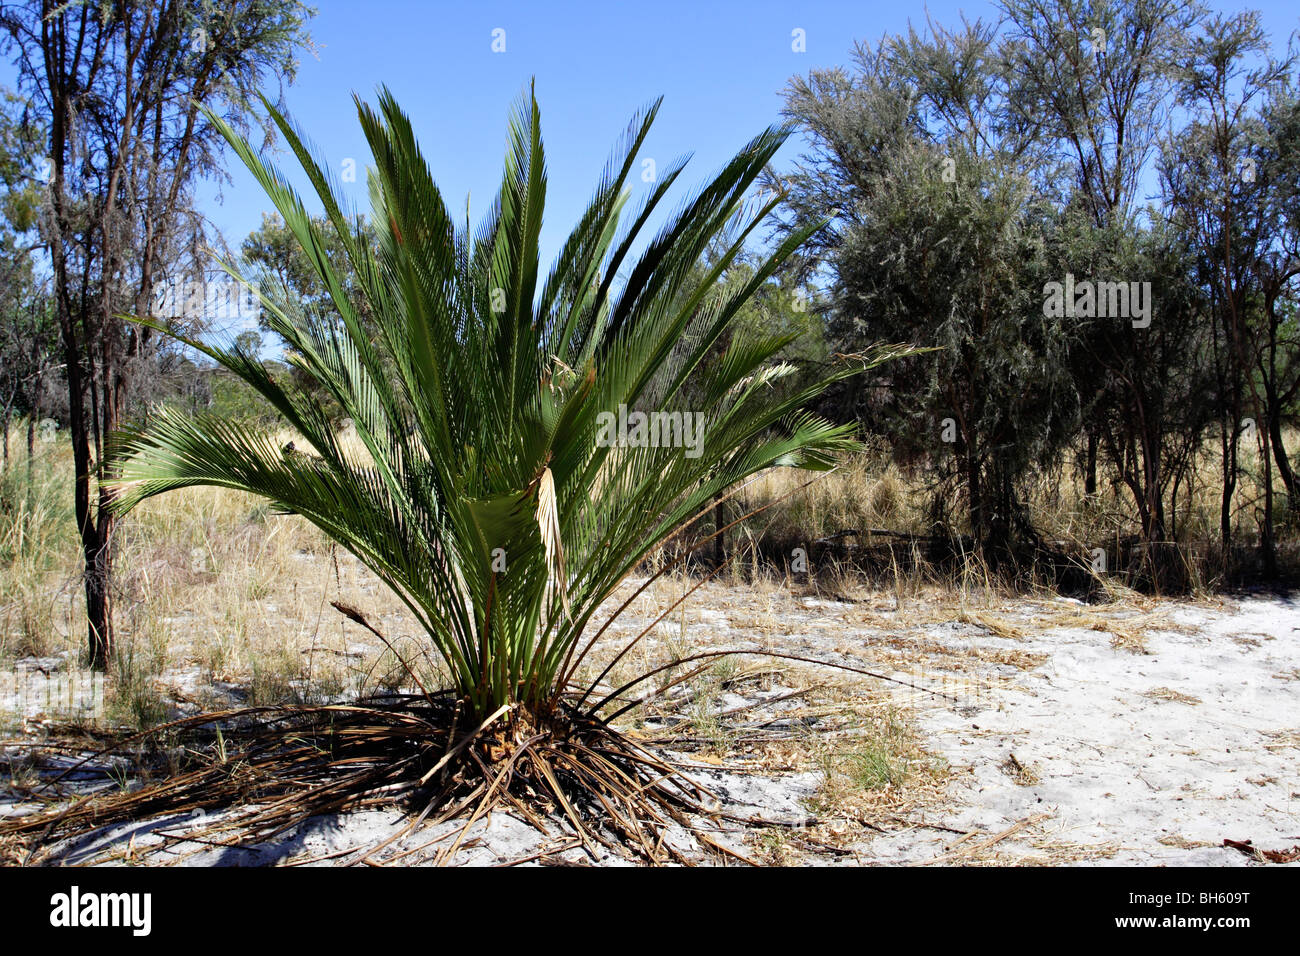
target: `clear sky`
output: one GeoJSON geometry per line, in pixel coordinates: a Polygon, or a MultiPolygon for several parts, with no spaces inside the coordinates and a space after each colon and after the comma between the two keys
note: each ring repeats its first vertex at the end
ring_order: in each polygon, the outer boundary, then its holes
{"type": "MultiPolygon", "coordinates": [[[[827,2],[819,0],[664,0],[660,2],[477,2],[434,0],[315,0],[319,13],[310,26],[318,47],[315,57],[304,53],[296,82],[286,90],[287,105],[337,172],[346,158],[357,162],[354,198],[364,204],[367,153],[350,98],[352,91],[371,99],[378,84],[387,83],[410,114],[449,206],[459,209],[470,191],[474,222],[490,200],[499,181],[508,108],[535,76],[548,154],[549,191],[543,248],[555,250],[585,204],[611,148],[635,110],[662,94],[665,102],[644,153],[661,165],[688,152],[694,157],[681,182],[698,185],[756,132],[780,120],[781,92],[791,75],[847,62],[853,44],[924,21],[927,11],[938,23],[955,24],[963,12],[971,19],[997,17],[989,0],[827,2]],[[496,29],[504,30],[505,52],[492,51],[496,29]],[[804,52],[796,51],[792,33],[803,30],[804,52]]],[[[205,197],[204,210],[233,245],[255,228],[268,204],[259,188],[231,156],[234,184],[225,188],[222,204],[205,197]]],[[[1300,23],[1294,0],[1210,0],[1212,8],[1233,12],[1249,6],[1259,10],[1277,48],[1300,23]]],[[[789,162],[800,146],[792,139],[777,162],[789,162]]],[[[0,65],[0,83],[13,84],[12,66],[0,65]]]]}
{"type": "MultiPolygon", "coordinates": [[[[780,121],[781,90],[792,75],[847,62],[853,43],[905,29],[908,21],[954,23],[961,17],[995,19],[997,10],[986,0],[831,2],[779,0],[665,0],[661,2],[443,2],[439,0],[319,0],[312,29],[318,56],[304,55],[296,83],[286,91],[287,105],[337,171],[348,157],[362,170],[369,158],[349,97],[354,90],[366,99],[385,82],[411,116],[448,205],[459,209],[469,191],[474,222],[499,184],[508,109],[531,78],[535,77],[548,155],[549,191],[543,245],[555,250],[584,206],[610,150],[635,110],[662,94],[665,102],[643,153],[662,165],[686,152],[694,155],[682,182],[698,184],[763,127],[780,121]],[[493,52],[494,30],[504,30],[505,52],[493,52]],[[795,52],[794,30],[804,30],[805,52],[795,52]]],[[[252,180],[238,169],[221,205],[208,208],[214,222],[234,243],[255,228],[267,203],[252,180]]],[[[1300,11],[1291,0],[1263,0],[1250,4],[1213,0],[1211,7],[1230,12],[1258,8],[1277,48],[1300,23],[1300,11]]],[[[364,173],[351,188],[359,202],[365,202],[364,173]]],[[[793,139],[781,154],[787,162],[799,148],[793,139]]]]}
{"type": "MultiPolygon", "coordinates": [[[[367,153],[350,100],[353,90],[366,99],[384,82],[410,114],[448,204],[459,209],[468,191],[475,222],[498,187],[509,107],[535,76],[548,155],[549,191],[543,244],[556,249],[586,202],[610,150],[635,111],[662,94],[664,104],[643,153],[661,166],[686,153],[693,157],[681,183],[699,184],[765,126],[780,122],[780,91],[793,74],[845,62],[854,40],[905,28],[908,18],[925,16],[920,4],[752,2],[666,0],[662,3],[592,2],[447,3],[416,0],[320,0],[312,31],[319,45],[318,57],[304,56],[297,81],[286,93],[287,104],[337,170],[346,157],[365,165],[367,153]],[[494,52],[494,30],[504,30],[505,52],[494,52]],[[795,30],[803,30],[805,51],[796,53],[795,30]]],[[[232,238],[257,225],[263,203],[252,181],[241,175],[211,218],[232,238]]],[[[955,18],[962,4],[942,0],[929,8],[938,18],[955,18]]],[[[364,175],[358,175],[354,195],[364,202],[364,175]]]]}

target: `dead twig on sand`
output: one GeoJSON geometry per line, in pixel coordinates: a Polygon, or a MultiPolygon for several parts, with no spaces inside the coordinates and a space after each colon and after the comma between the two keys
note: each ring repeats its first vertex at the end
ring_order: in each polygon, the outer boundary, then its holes
{"type": "Polygon", "coordinates": [[[1221,845],[1225,847],[1235,849],[1261,863],[1277,863],[1282,864],[1300,861],[1300,844],[1286,850],[1264,850],[1254,846],[1252,840],[1237,841],[1225,838],[1221,845]]]}
{"type": "MultiPolygon", "coordinates": [[[[951,849],[947,852],[931,859],[923,861],[922,865],[931,865],[950,862],[960,859],[965,859],[985,850],[1027,828],[1049,818],[1051,814],[1034,814],[987,839],[958,850],[951,849]]],[[[954,843],[954,847],[977,835],[978,831],[972,831],[954,843]]]]}

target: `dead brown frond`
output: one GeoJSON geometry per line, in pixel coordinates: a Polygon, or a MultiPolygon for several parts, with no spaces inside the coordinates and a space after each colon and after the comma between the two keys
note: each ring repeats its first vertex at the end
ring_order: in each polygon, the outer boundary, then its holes
{"type": "Polygon", "coordinates": [[[156,782],[97,795],[0,821],[0,839],[11,849],[17,840],[27,847],[23,862],[56,862],[60,845],[114,825],[200,811],[218,811],[215,821],[164,836],[164,846],[178,842],[247,847],[274,839],[321,815],[381,805],[405,806],[411,817],[400,833],[378,845],[357,850],[357,861],[384,863],[383,850],[419,827],[464,819],[466,825],[433,862],[447,862],[473,824],[497,808],[511,812],[546,833],[556,824],[586,849],[595,842],[613,851],[653,862],[694,862],[664,839],[665,830],[710,813],[717,800],[671,765],[601,721],[566,706],[543,722],[515,708],[503,707],[474,728],[464,728],[458,705],[448,694],[378,697],[355,704],[250,708],[188,718],[122,741],[94,756],[136,749],[136,762],[163,771],[156,782]]]}

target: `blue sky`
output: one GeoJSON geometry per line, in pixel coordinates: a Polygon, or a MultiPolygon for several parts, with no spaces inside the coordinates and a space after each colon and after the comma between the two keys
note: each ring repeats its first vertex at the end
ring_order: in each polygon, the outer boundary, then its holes
{"type": "MultiPolygon", "coordinates": [[[[315,0],[320,14],[311,22],[317,55],[303,54],[296,82],[285,90],[286,105],[337,173],[348,158],[357,163],[357,182],[346,187],[364,205],[367,152],[350,99],[354,90],[366,99],[384,82],[411,116],[448,205],[459,210],[470,192],[474,222],[489,203],[499,181],[508,109],[535,76],[547,147],[550,187],[543,237],[544,251],[555,251],[584,207],[611,148],[636,110],[663,94],[664,106],[643,152],[661,166],[686,153],[694,154],[682,183],[699,185],[757,131],[780,121],[781,91],[792,75],[847,62],[854,42],[904,30],[909,21],[923,23],[927,12],[940,23],[998,16],[988,0],[877,3],[779,0],[668,0],[653,4],[618,2],[446,2],[439,0],[315,0]],[[496,29],[504,30],[505,52],[492,51],[496,29]],[[796,52],[791,34],[803,30],[805,51],[796,52]]],[[[260,189],[232,156],[228,166],[234,177],[217,203],[214,188],[200,189],[203,212],[236,248],[269,207],[260,189]]],[[[1248,6],[1259,10],[1276,47],[1300,24],[1293,0],[1264,0],[1248,4],[1210,0],[1213,9],[1234,12],[1248,6]]],[[[777,165],[788,163],[801,147],[797,137],[785,145],[777,165]]],[[[2,63],[0,84],[14,84],[12,64],[2,63]]]]}
{"type": "MultiPolygon", "coordinates": [[[[460,209],[468,191],[475,222],[495,191],[501,166],[508,108],[535,76],[547,147],[550,189],[543,242],[555,250],[583,207],[610,150],[635,110],[662,94],[665,102],[643,153],[662,165],[686,152],[694,155],[682,182],[698,184],[763,127],[780,121],[781,90],[793,74],[846,62],[855,40],[871,40],[924,20],[927,11],[939,23],[956,23],[963,12],[971,19],[997,17],[992,3],[952,0],[896,3],[676,0],[652,4],[612,2],[476,3],[406,0],[319,0],[311,31],[319,47],[316,57],[304,54],[296,83],[286,90],[287,105],[337,171],[349,157],[363,170],[368,154],[349,98],[354,90],[367,99],[385,82],[411,116],[448,205],[460,209]],[[493,52],[493,30],[504,29],[505,53],[493,52]],[[794,30],[804,30],[806,51],[792,50],[794,30]]],[[[266,201],[246,173],[235,169],[235,182],[224,190],[223,205],[208,204],[208,215],[234,243],[258,225],[266,201]]],[[[1276,45],[1300,24],[1300,14],[1289,0],[1244,4],[1214,0],[1213,8],[1233,12],[1249,6],[1259,10],[1276,45]]],[[[358,202],[366,200],[363,172],[351,187],[358,202]]],[[[779,158],[788,163],[800,146],[792,139],[779,158]]]]}
{"type": "MultiPolygon", "coordinates": [[[[363,166],[368,155],[349,99],[353,91],[368,99],[381,82],[388,85],[411,116],[448,204],[459,209],[468,191],[475,222],[498,186],[509,108],[534,76],[541,109],[549,168],[549,196],[543,243],[554,250],[584,206],[610,150],[636,110],[663,94],[664,104],[643,153],[661,166],[686,153],[693,156],[682,183],[699,184],[762,128],[780,121],[780,91],[793,74],[845,62],[853,41],[905,27],[908,16],[923,16],[923,8],[896,4],[875,11],[863,3],[722,2],[606,3],[499,3],[469,4],[391,0],[368,3],[360,16],[356,2],[322,1],[311,31],[319,44],[318,57],[304,56],[296,83],[286,91],[287,105],[337,171],[348,157],[363,166]],[[804,30],[806,52],[794,52],[793,31],[804,30]],[[504,30],[505,52],[493,52],[494,30],[504,30]]],[[[229,237],[241,236],[257,225],[263,203],[249,177],[241,174],[210,215],[229,237]]],[[[934,14],[955,18],[959,3],[932,4],[934,14]]],[[[358,175],[353,194],[364,202],[364,175],[358,175]]]]}

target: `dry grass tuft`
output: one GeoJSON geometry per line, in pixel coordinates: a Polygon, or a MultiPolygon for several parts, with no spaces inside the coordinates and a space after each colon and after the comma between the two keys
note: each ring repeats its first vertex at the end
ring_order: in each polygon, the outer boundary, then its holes
{"type": "Polygon", "coordinates": [[[813,805],[820,818],[866,824],[885,816],[894,815],[934,799],[947,781],[947,763],[924,749],[912,717],[907,711],[891,705],[852,712],[835,735],[819,745],[818,752],[824,783],[813,805]]]}
{"type": "Polygon", "coordinates": [[[1270,742],[1265,745],[1265,749],[1272,751],[1287,749],[1300,749],[1300,730],[1294,729],[1282,729],[1263,732],[1265,737],[1269,738],[1270,742]]]}
{"type": "Polygon", "coordinates": [[[1188,695],[1168,687],[1161,686],[1146,691],[1143,695],[1149,698],[1159,700],[1177,702],[1194,706],[1201,704],[1201,700],[1194,696],[1188,695]]]}
{"type": "Polygon", "coordinates": [[[1044,627],[1056,628],[1085,629],[1111,634],[1110,644],[1114,648],[1136,654],[1149,654],[1149,631],[1173,629],[1165,612],[1144,613],[1136,609],[1127,613],[1122,609],[1108,608],[1105,613],[1093,610],[1072,610],[1046,616],[1041,621],[1044,627]]]}
{"type": "Polygon", "coordinates": [[[999,769],[1013,780],[1017,785],[1025,787],[1037,785],[1042,779],[1036,769],[1031,766],[1023,764],[1013,753],[1009,753],[1006,759],[999,765],[999,769]]]}
{"type": "Polygon", "coordinates": [[[978,611],[963,610],[956,619],[962,623],[974,624],[987,630],[996,637],[1011,640],[1022,641],[1027,639],[1027,631],[1022,627],[1009,621],[1006,617],[978,611]]]}

